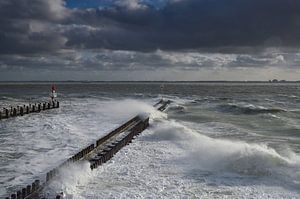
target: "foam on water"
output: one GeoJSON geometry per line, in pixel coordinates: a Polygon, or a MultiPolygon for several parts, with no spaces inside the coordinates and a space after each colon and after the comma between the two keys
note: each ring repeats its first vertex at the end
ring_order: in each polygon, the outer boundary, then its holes
{"type": "Polygon", "coordinates": [[[171,141],[177,143],[182,147],[187,148],[191,153],[185,161],[191,161],[193,165],[205,170],[226,170],[244,174],[255,175],[268,175],[270,171],[271,173],[273,168],[282,166],[291,167],[296,167],[300,166],[300,157],[291,151],[287,154],[285,152],[286,158],[273,149],[262,144],[249,144],[244,142],[216,139],[211,138],[194,131],[179,123],[172,121],[170,122],[166,122],[159,126],[154,135],[160,136],[159,138],[167,140],[173,140],[171,141]]]}
{"type": "Polygon", "coordinates": [[[168,121],[159,119],[147,130],[131,144],[122,149],[114,158],[93,172],[93,176],[87,175],[87,184],[78,185],[75,189],[68,193],[68,198],[250,198],[262,198],[266,197],[275,198],[295,198],[299,197],[297,182],[300,178],[296,174],[299,170],[299,156],[290,151],[286,151],[285,155],[280,154],[271,148],[261,145],[242,143],[210,138],[192,130],[174,121],[168,121]],[[288,176],[289,172],[294,172],[294,175],[288,176]]]}
{"type": "Polygon", "coordinates": [[[114,100],[112,99],[103,101],[91,98],[73,98],[72,101],[65,101],[62,105],[60,109],[34,114],[27,115],[9,120],[5,120],[1,123],[3,133],[1,139],[4,143],[1,147],[1,153],[0,166],[1,170],[0,174],[1,178],[0,183],[7,187],[7,191],[1,191],[0,197],[29,183],[35,179],[45,175],[45,173],[56,166],[81,149],[137,114],[147,115],[151,115],[151,118],[165,118],[166,114],[156,111],[149,103],[145,103],[135,100],[114,100]]]}
{"type": "Polygon", "coordinates": [[[95,173],[91,171],[89,163],[84,161],[85,162],[80,162],[68,165],[68,166],[59,169],[57,177],[54,178],[46,188],[44,193],[47,198],[55,198],[56,194],[63,193],[64,198],[82,198],[78,192],[78,187],[81,187],[88,186],[88,184],[95,173]]]}
{"type": "Polygon", "coordinates": [[[286,112],[286,110],[279,108],[269,108],[261,106],[257,106],[252,104],[246,104],[242,103],[238,104],[234,103],[230,103],[226,104],[218,105],[218,108],[222,111],[227,112],[231,112],[237,114],[256,114],[269,113],[273,113],[286,112]]]}
{"type": "MultiPolygon", "coordinates": [[[[91,172],[87,162],[71,165],[60,170],[60,175],[49,186],[45,193],[51,198],[62,190],[67,198],[211,198],[300,198],[300,160],[296,150],[298,146],[297,139],[289,140],[289,137],[285,137],[284,147],[274,147],[268,143],[279,138],[273,134],[273,130],[280,130],[278,134],[283,138],[286,129],[290,128],[299,129],[298,121],[299,113],[288,110],[299,110],[298,105],[286,99],[284,104],[278,104],[278,100],[273,95],[249,98],[250,94],[245,94],[245,99],[241,97],[241,93],[233,96],[230,89],[230,95],[218,96],[221,92],[210,93],[214,96],[199,95],[193,96],[197,89],[187,93],[188,97],[164,96],[174,102],[167,111],[168,115],[157,111],[151,106],[159,100],[161,96],[144,93],[138,93],[134,96],[143,100],[123,99],[130,95],[114,97],[110,95],[110,91],[100,95],[95,91],[91,94],[64,93],[61,109],[37,114],[33,114],[1,122],[0,151],[0,198],[41,176],[81,149],[137,114],[150,115],[151,119],[150,128],[145,131],[131,144],[125,147],[107,163],[99,167],[91,172]],[[220,112],[215,108],[225,103],[234,103],[239,105],[252,104],[253,107],[246,106],[241,108],[256,109],[260,112],[270,108],[266,114],[235,114],[229,111],[220,112]],[[276,107],[285,111],[271,110],[276,107]],[[265,101],[266,97],[274,102],[265,101]],[[251,143],[245,138],[251,137],[251,143]]],[[[21,103],[20,99],[0,98],[6,102],[21,103]]],[[[213,91],[209,88],[206,92],[213,91]]]]}
{"type": "MultiPolygon", "coordinates": [[[[300,196],[298,191],[300,178],[300,157],[290,150],[278,151],[263,144],[250,144],[245,142],[211,138],[174,120],[168,120],[164,117],[155,117],[149,129],[144,132],[131,144],[122,149],[114,158],[91,173],[87,166],[76,166],[74,171],[71,169],[67,172],[56,182],[55,191],[59,188],[64,192],[67,198],[192,198],[262,198],[266,197],[275,198],[296,198],[300,196]],[[76,172],[82,172],[77,179],[73,179],[76,172]]],[[[142,103],[143,111],[156,112],[153,108],[142,103]]],[[[116,106],[116,111],[120,111],[120,107],[116,106]]],[[[131,100],[124,104],[131,104],[131,100]]]]}
{"type": "MultiPolygon", "coordinates": [[[[153,108],[152,104],[132,99],[127,99],[120,101],[118,100],[109,102],[109,106],[106,106],[107,110],[104,110],[105,113],[109,115],[118,115],[118,117],[123,117],[128,119],[130,116],[134,116],[140,114],[144,114],[149,115],[151,119],[160,118],[166,118],[166,114],[156,110],[157,109],[153,108]]],[[[103,109],[100,110],[103,111],[103,109]]]]}

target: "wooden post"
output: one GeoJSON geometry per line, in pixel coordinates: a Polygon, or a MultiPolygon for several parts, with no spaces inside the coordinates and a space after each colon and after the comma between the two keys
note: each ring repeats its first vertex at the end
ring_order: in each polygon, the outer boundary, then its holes
{"type": "Polygon", "coordinates": [[[17,109],[15,108],[13,108],[13,116],[17,116],[17,109]]]}
{"type": "Polygon", "coordinates": [[[50,172],[47,172],[46,177],[46,181],[47,183],[50,179],[50,172]]]}
{"type": "Polygon", "coordinates": [[[23,116],[24,112],[24,111],[23,107],[20,107],[20,115],[23,116]]]}
{"type": "Polygon", "coordinates": [[[26,190],[27,194],[26,192],[26,196],[30,194],[31,194],[31,185],[27,185],[26,190]]]}
{"type": "Polygon", "coordinates": [[[49,175],[51,180],[54,176],[53,174],[54,174],[52,169],[51,171],[50,169],[50,173],[49,171],[50,174],[49,175]]]}
{"type": "Polygon", "coordinates": [[[9,113],[8,109],[5,109],[6,117],[7,118],[9,118],[9,113]]]}
{"type": "Polygon", "coordinates": [[[57,101],[56,106],[56,108],[59,108],[59,101],[57,101]]]}
{"type": "Polygon", "coordinates": [[[38,188],[39,190],[40,182],[39,180],[35,180],[35,182],[34,182],[37,190],[38,188]]]}
{"type": "Polygon", "coordinates": [[[21,199],[21,191],[17,191],[17,199],[21,199]]]}
{"type": "Polygon", "coordinates": [[[22,191],[22,199],[23,199],[27,196],[26,193],[26,188],[23,188],[22,191]]]}
{"type": "Polygon", "coordinates": [[[32,192],[36,191],[36,186],[34,181],[32,184],[32,192]]]}
{"type": "Polygon", "coordinates": [[[11,197],[11,199],[16,199],[16,194],[12,194],[11,197]]]}

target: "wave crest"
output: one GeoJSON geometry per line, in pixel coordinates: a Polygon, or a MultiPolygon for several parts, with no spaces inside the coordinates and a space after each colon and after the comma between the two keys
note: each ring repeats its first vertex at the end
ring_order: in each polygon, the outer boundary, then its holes
{"type": "Polygon", "coordinates": [[[291,167],[299,168],[300,162],[300,157],[291,151],[288,151],[286,155],[282,155],[274,149],[262,144],[252,144],[241,141],[232,141],[220,139],[215,139],[201,134],[181,124],[174,121],[169,122],[164,122],[160,124],[154,129],[154,134],[150,137],[160,141],[169,141],[176,144],[180,148],[187,152],[186,153],[183,159],[177,160],[187,165],[188,165],[194,169],[221,171],[231,172],[245,175],[266,176],[276,173],[276,170],[282,167],[287,169],[291,167]]]}
{"type": "Polygon", "coordinates": [[[220,105],[217,107],[220,111],[225,112],[227,112],[237,114],[249,114],[247,115],[256,114],[273,113],[286,112],[286,110],[279,108],[268,108],[261,106],[257,106],[250,104],[243,105],[239,104],[229,103],[228,104],[224,104],[220,105]]]}

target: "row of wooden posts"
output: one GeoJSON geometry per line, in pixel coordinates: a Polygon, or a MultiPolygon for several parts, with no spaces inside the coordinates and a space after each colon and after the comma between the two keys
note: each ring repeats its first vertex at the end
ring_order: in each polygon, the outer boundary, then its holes
{"type": "Polygon", "coordinates": [[[138,119],[138,116],[134,117],[134,118],[123,124],[122,125],[103,137],[102,137],[96,141],[96,144],[92,144],[83,149],[74,155],[58,166],[58,167],[51,170],[46,174],[46,182],[50,181],[50,180],[58,174],[58,170],[62,167],[71,163],[73,163],[82,159],[95,149],[95,148],[99,146],[114,136],[119,133],[125,128],[132,122],[138,119]]]}
{"type": "MultiPolygon", "coordinates": [[[[27,186],[25,194],[17,195],[20,191],[16,194],[12,194],[10,198],[8,197],[5,199],[35,199],[40,197],[40,192],[53,178],[59,174],[59,169],[69,164],[83,159],[87,159],[90,163],[90,167],[92,170],[111,159],[115,153],[116,153],[122,148],[127,145],[138,135],[149,126],[149,117],[142,119],[139,115],[130,120],[120,126],[103,137],[99,139],[94,143],[86,147],[82,150],[71,157],[57,167],[53,169],[46,173],[46,177],[45,182],[41,185],[39,184],[40,180],[36,180],[37,184],[33,185],[29,188],[30,185],[27,186]],[[91,153],[95,153],[95,156],[88,158],[91,153]],[[117,139],[110,140],[115,137],[117,139]],[[117,135],[122,134],[122,137],[117,135]],[[98,149],[101,148],[101,150],[98,149]]],[[[160,101],[161,105],[157,110],[163,111],[169,102],[160,101]]],[[[55,199],[60,199],[62,195],[57,195],[55,199]]],[[[22,193],[26,189],[22,189],[22,193]]]]}
{"type": "Polygon", "coordinates": [[[163,104],[156,110],[163,111],[164,111],[171,102],[170,100],[164,101],[162,100],[159,102],[163,104]]]}
{"type": "MultiPolygon", "coordinates": [[[[85,158],[89,160],[90,164],[90,167],[92,170],[96,168],[100,165],[106,162],[112,158],[114,154],[118,152],[122,148],[131,142],[134,137],[139,134],[145,129],[149,126],[149,117],[142,121],[138,115],[111,132],[105,136],[97,140],[95,144],[93,143],[74,155],[64,162],[57,167],[47,172],[46,176],[46,180],[45,184],[49,183],[52,179],[59,175],[59,169],[71,163],[76,162],[85,158]],[[97,156],[90,159],[86,158],[87,155],[94,152],[97,148],[110,139],[119,133],[125,128],[132,123],[136,121],[136,125],[133,126],[126,135],[104,146],[102,150],[97,152],[97,156]]],[[[61,198],[61,195],[57,195],[56,198],[57,199],[61,198]]],[[[37,193],[33,194],[37,196],[37,193]]],[[[33,196],[28,198],[34,198],[33,196]]]]}
{"type": "Polygon", "coordinates": [[[91,162],[90,168],[93,169],[100,165],[100,163],[104,163],[110,159],[111,159],[113,155],[126,145],[132,140],[134,136],[138,135],[140,133],[149,126],[149,118],[142,120],[137,116],[122,125],[105,136],[96,141],[96,144],[93,143],[74,155],[64,162],[57,167],[47,172],[46,177],[46,182],[48,182],[53,179],[53,178],[59,174],[59,169],[71,163],[73,163],[83,159],[84,158],[98,147],[115,135],[116,135],[117,132],[122,132],[121,130],[127,126],[134,121],[138,119],[140,120],[129,132],[128,134],[121,138],[112,142],[107,145],[105,145],[104,149],[99,152],[97,152],[97,158],[98,158],[100,153],[101,153],[102,157],[96,160],[95,158],[87,159],[91,162]]]}
{"type": "Polygon", "coordinates": [[[50,109],[59,108],[59,101],[50,101],[52,102],[47,102],[31,104],[27,105],[20,106],[7,108],[3,108],[3,110],[0,110],[0,120],[2,119],[6,119],[11,117],[22,116],[26,114],[35,113],[33,112],[38,112],[50,109]]]}
{"type": "Polygon", "coordinates": [[[34,193],[40,189],[40,182],[39,180],[35,180],[31,185],[28,185],[20,190],[13,194],[12,194],[10,198],[8,197],[5,198],[7,199],[24,199],[26,198],[33,193],[34,193]]]}
{"type": "Polygon", "coordinates": [[[126,128],[132,123],[138,121],[140,119],[139,116],[136,116],[120,126],[105,136],[101,138],[96,141],[96,145],[97,147],[104,143],[105,142],[109,139],[125,129],[126,128]]]}
{"type": "Polygon", "coordinates": [[[107,145],[106,146],[105,148],[100,151],[97,152],[97,156],[89,160],[91,164],[90,163],[90,167],[92,170],[94,169],[111,159],[113,156],[115,154],[121,149],[125,146],[129,144],[133,139],[149,126],[149,116],[147,119],[143,120],[142,120],[130,130],[130,132],[123,137],[122,137],[107,145]]]}
{"type": "MultiPolygon", "coordinates": [[[[144,119],[146,120],[141,120],[138,115],[120,126],[105,136],[97,140],[95,144],[94,143],[86,147],[82,150],[74,155],[64,162],[57,167],[53,169],[46,173],[46,180],[42,187],[43,187],[59,174],[59,169],[65,166],[80,160],[84,158],[98,147],[102,145],[110,139],[118,134],[124,130],[125,128],[134,123],[135,125],[130,129],[128,134],[108,144],[99,152],[97,152],[97,158],[90,158],[90,168],[93,169],[97,168],[100,165],[106,162],[113,157],[113,155],[126,145],[131,142],[132,139],[146,128],[149,126],[149,118],[144,119]]],[[[19,195],[20,190],[16,193],[12,194],[10,198],[8,197],[5,199],[23,199],[23,198],[27,199],[38,198],[40,190],[35,188],[36,186],[32,185],[32,189],[30,190],[28,185],[26,190],[27,190],[26,194],[19,195]]],[[[21,193],[25,193],[23,188],[21,193]]],[[[56,198],[60,198],[59,194],[56,198]]],[[[35,181],[39,183],[39,180],[35,181]]]]}
{"type": "MultiPolygon", "coordinates": [[[[2,119],[6,119],[12,117],[21,116],[32,113],[39,112],[50,109],[59,108],[59,101],[55,101],[39,103],[32,104],[14,107],[7,108],[3,108],[3,111],[0,110],[0,120],[2,119]]],[[[30,185],[28,185],[15,193],[11,194],[11,196],[10,197],[6,197],[6,199],[26,199],[31,197],[32,195],[41,190],[42,187],[40,183],[40,180],[36,180],[30,185]]]]}
{"type": "Polygon", "coordinates": [[[48,182],[53,179],[53,178],[59,174],[59,169],[65,166],[80,160],[83,158],[92,151],[94,150],[94,146],[96,145],[92,144],[90,145],[79,152],[68,159],[57,167],[53,169],[48,172],[47,171],[46,178],[46,182],[48,182]]]}

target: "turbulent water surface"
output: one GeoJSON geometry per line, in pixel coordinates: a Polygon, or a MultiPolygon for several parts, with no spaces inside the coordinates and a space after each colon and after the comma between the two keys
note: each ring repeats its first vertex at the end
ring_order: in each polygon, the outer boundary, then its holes
{"type": "MultiPolygon", "coordinates": [[[[0,121],[0,199],[38,178],[43,179],[46,172],[131,117],[138,113],[146,113],[151,116],[150,127],[129,145],[124,148],[107,163],[91,173],[87,161],[73,165],[61,171],[62,175],[50,184],[46,191],[50,198],[57,192],[63,191],[66,198],[300,198],[300,84],[287,84],[187,83],[165,83],[162,91],[159,83],[62,83],[57,85],[62,108],[0,121]],[[165,113],[160,113],[152,107],[162,96],[173,101],[165,113]]],[[[50,85],[39,83],[1,83],[0,88],[0,108],[9,106],[48,100],[50,85]]]]}

